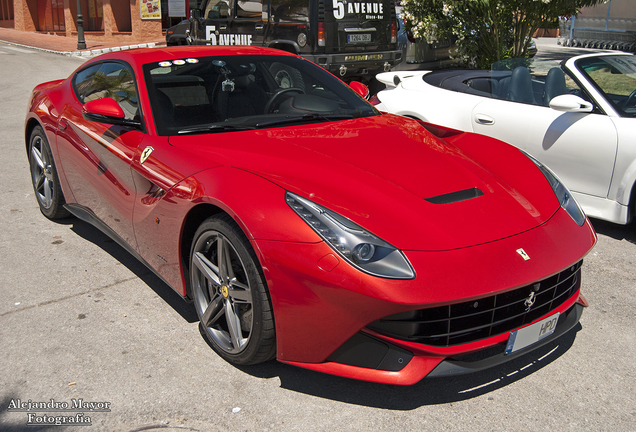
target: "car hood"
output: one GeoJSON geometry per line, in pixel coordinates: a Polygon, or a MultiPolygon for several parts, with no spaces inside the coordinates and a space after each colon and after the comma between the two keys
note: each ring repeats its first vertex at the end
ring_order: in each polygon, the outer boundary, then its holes
{"type": "Polygon", "coordinates": [[[250,131],[170,137],[171,144],[212,162],[245,170],[265,178],[290,191],[312,200],[352,220],[402,250],[449,250],[485,243],[527,231],[545,222],[560,207],[545,178],[529,159],[507,144],[474,134],[461,134],[445,141],[434,136],[416,122],[392,114],[345,121],[250,131]],[[495,161],[481,161],[491,153],[496,154],[495,161]]]}

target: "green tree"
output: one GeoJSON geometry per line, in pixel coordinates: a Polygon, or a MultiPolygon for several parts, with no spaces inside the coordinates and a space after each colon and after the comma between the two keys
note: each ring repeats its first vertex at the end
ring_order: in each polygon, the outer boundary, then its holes
{"type": "Polygon", "coordinates": [[[508,58],[518,58],[527,57],[527,50],[532,36],[537,29],[550,26],[561,16],[568,16],[576,14],[580,8],[606,2],[608,0],[402,0],[402,15],[407,29],[417,39],[425,39],[429,42],[451,37],[456,40],[459,55],[468,63],[472,63],[481,68],[488,68],[493,62],[508,58]]]}

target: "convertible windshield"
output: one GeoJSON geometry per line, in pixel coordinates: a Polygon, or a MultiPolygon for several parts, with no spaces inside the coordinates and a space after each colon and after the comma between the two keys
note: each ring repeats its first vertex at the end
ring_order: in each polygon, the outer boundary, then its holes
{"type": "Polygon", "coordinates": [[[299,58],[285,56],[256,55],[252,56],[227,56],[174,59],[144,65],[144,73],[155,122],[160,135],[169,135],[241,131],[256,128],[278,127],[371,116],[379,113],[374,108],[341,81],[314,64],[299,58]]]}
{"type": "Polygon", "coordinates": [[[582,71],[597,87],[613,105],[621,116],[636,117],[636,57],[625,55],[610,55],[606,56],[590,57],[580,59],[576,61],[576,67],[582,71]]]}

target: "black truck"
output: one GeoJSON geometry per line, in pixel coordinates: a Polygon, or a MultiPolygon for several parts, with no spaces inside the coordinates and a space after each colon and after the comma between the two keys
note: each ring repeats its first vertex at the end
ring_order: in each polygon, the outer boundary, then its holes
{"type": "Polygon", "coordinates": [[[402,53],[397,44],[397,22],[395,0],[372,0],[362,1],[340,0],[202,0],[200,8],[190,11],[191,18],[166,30],[167,45],[255,45],[275,48],[301,55],[344,79],[370,80],[378,72],[387,71],[401,61],[402,53]]]}

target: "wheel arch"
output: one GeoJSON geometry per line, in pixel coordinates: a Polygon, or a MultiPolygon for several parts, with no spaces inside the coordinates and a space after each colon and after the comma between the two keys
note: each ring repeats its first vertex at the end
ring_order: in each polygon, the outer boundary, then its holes
{"type": "Polygon", "coordinates": [[[45,132],[46,134],[46,131],[44,127],[36,118],[32,117],[27,120],[25,127],[25,150],[28,156],[28,154],[30,142],[30,138],[32,133],[35,128],[35,127],[40,126],[45,132]]]}
{"type": "Polygon", "coordinates": [[[253,236],[242,221],[232,211],[227,211],[221,207],[211,203],[207,202],[198,204],[190,210],[184,219],[182,227],[181,237],[179,242],[180,246],[180,257],[185,285],[185,299],[192,300],[189,269],[190,269],[190,253],[194,239],[195,234],[200,225],[208,218],[218,215],[227,215],[237,226],[247,238],[258,259],[261,272],[265,272],[261,253],[259,249],[252,240],[253,236]]]}
{"type": "Polygon", "coordinates": [[[189,45],[188,41],[187,40],[187,36],[183,34],[176,34],[178,35],[174,35],[170,36],[166,42],[167,46],[178,46],[189,45]]]}
{"type": "Polygon", "coordinates": [[[181,252],[180,256],[186,291],[185,296],[188,300],[192,299],[189,269],[190,269],[190,251],[194,240],[194,236],[199,226],[207,219],[212,216],[219,214],[229,214],[219,207],[210,203],[201,203],[192,208],[188,213],[184,219],[180,242],[180,248],[181,252]]]}
{"type": "Polygon", "coordinates": [[[313,230],[293,212],[285,202],[285,189],[269,180],[244,170],[228,167],[216,167],[199,173],[192,178],[193,183],[207,185],[204,194],[190,197],[188,208],[179,219],[179,232],[175,233],[178,250],[176,259],[179,261],[182,280],[180,294],[190,298],[190,283],[189,279],[190,253],[196,231],[203,221],[215,215],[227,214],[247,238],[251,245],[269,288],[271,283],[263,241],[295,241],[308,242],[317,241],[317,236],[313,230]],[[271,209],[265,213],[254,209],[271,209]],[[240,192],[235,188],[240,184],[240,192]]]}
{"type": "Polygon", "coordinates": [[[288,40],[272,40],[268,45],[269,48],[277,49],[288,52],[293,54],[300,55],[300,46],[296,42],[288,40]]]}
{"type": "Polygon", "coordinates": [[[628,211],[626,223],[627,224],[631,223],[634,218],[634,216],[636,213],[636,180],[632,181],[631,191],[629,195],[628,211]]]}
{"type": "MultiPolygon", "coordinates": [[[[623,174],[620,179],[616,178],[616,182],[619,186],[614,193],[611,189],[609,198],[615,200],[620,204],[627,207],[627,216],[623,223],[628,224],[632,221],[636,212],[636,160],[633,160],[623,172],[623,174]]],[[[615,184],[613,180],[611,184],[615,184]]]]}

